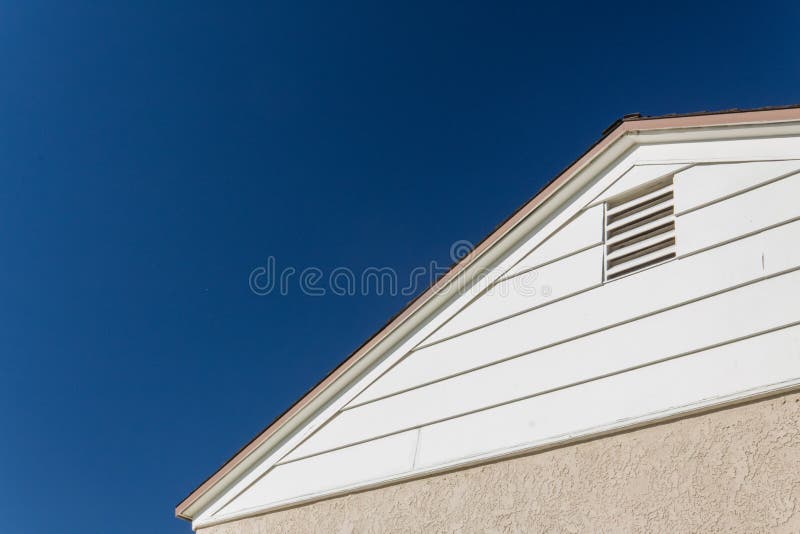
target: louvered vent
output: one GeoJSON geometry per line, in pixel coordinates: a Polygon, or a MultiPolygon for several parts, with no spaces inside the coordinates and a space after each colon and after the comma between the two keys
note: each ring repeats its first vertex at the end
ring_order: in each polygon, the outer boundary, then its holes
{"type": "Polygon", "coordinates": [[[675,233],[673,187],[673,177],[665,179],[607,201],[606,206],[605,231],[606,248],[605,269],[605,279],[609,280],[635,272],[668,260],[675,257],[675,233]]]}

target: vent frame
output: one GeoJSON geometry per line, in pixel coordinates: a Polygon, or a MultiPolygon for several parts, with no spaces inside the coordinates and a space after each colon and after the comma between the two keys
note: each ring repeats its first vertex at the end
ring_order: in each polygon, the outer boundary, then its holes
{"type": "Polygon", "coordinates": [[[676,258],[676,245],[674,191],[674,174],[658,179],[609,199],[604,203],[603,226],[604,247],[603,252],[603,281],[608,282],[633,274],[676,258]]]}

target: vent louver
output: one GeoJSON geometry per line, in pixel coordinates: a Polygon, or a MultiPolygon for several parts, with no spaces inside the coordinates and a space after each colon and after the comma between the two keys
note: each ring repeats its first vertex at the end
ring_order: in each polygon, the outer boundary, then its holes
{"type": "Polygon", "coordinates": [[[635,272],[676,257],[673,186],[672,176],[610,200],[606,204],[605,233],[606,253],[604,269],[605,279],[609,280],[635,272]]]}

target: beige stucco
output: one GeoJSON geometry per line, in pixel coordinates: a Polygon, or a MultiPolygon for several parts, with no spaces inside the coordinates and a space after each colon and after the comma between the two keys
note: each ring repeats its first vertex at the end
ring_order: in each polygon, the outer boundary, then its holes
{"type": "Polygon", "coordinates": [[[381,532],[800,532],[800,393],[795,393],[491,464],[340,497],[198,530],[203,534],[227,534],[381,532]]]}

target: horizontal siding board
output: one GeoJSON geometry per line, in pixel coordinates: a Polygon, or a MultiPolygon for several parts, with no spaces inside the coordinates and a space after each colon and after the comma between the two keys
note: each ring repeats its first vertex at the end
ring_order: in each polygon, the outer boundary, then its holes
{"type": "Polygon", "coordinates": [[[800,321],[800,309],[796,295],[800,282],[800,270],[782,275],[723,293],[526,355],[347,410],[338,416],[288,458],[291,459],[444,419],[648,364],[653,362],[703,349],[800,321]]]}
{"type": "Polygon", "coordinates": [[[356,403],[384,396],[553,344],[741,284],[800,265],[800,247],[786,245],[800,242],[800,222],[794,222],[685,258],[674,260],[509,319],[412,352],[358,396],[356,403]]]}
{"type": "Polygon", "coordinates": [[[626,421],[646,417],[711,400],[800,379],[800,327],[793,327],[687,356],[484,411],[430,425],[421,429],[416,466],[428,467],[522,446],[532,446],[584,434],[598,428],[620,426],[626,421]]]}
{"type": "Polygon", "coordinates": [[[794,160],[781,161],[699,165],[677,173],[675,177],[675,203],[676,213],[681,213],[707,204],[800,170],[800,161],[794,160]]]}
{"type": "Polygon", "coordinates": [[[412,470],[418,434],[415,430],[309,458],[302,461],[276,466],[218,512],[217,518],[301,497],[313,495],[327,491],[389,477],[412,470]]]}
{"type": "Polygon", "coordinates": [[[676,225],[678,256],[686,255],[795,218],[800,217],[800,174],[797,174],[683,215],[676,218],[676,225]]]}
{"type": "Polygon", "coordinates": [[[722,162],[795,159],[800,158],[800,136],[786,136],[784,137],[774,137],[704,141],[678,142],[662,144],[642,145],[636,148],[636,159],[640,164],[648,162],[660,163],[669,162],[722,162]]]}
{"type": "Polygon", "coordinates": [[[526,271],[595,245],[602,243],[603,219],[603,211],[602,206],[596,206],[581,213],[556,232],[515,265],[505,274],[504,278],[514,276],[526,271]]]}
{"type": "Polygon", "coordinates": [[[687,168],[687,164],[667,164],[663,165],[637,165],[632,168],[604,191],[593,203],[601,203],[616,196],[649,183],[660,178],[667,176],[679,170],[687,168]]]}
{"type": "Polygon", "coordinates": [[[466,307],[428,339],[425,343],[435,342],[471,329],[564,297],[602,283],[603,245],[597,246],[511,278],[507,278],[495,284],[482,295],[466,307]]]}

